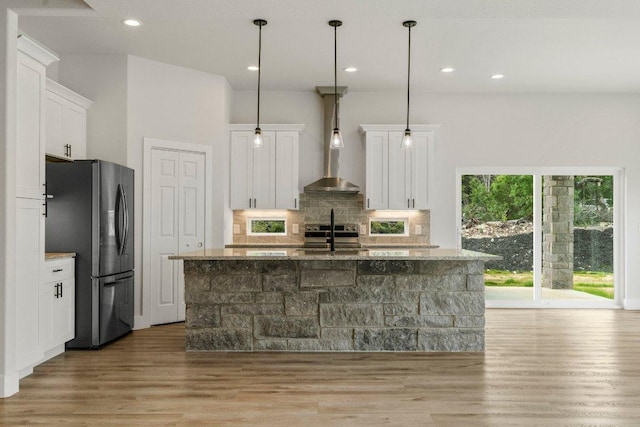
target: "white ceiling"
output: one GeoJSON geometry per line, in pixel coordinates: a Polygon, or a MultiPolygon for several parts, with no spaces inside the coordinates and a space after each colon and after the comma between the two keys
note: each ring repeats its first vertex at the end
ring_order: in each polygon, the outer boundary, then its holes
{"type": "Polygon", "coordinates": [[[312,90],[315,85],[333,85],[333,30],[326,21],[339,18],[345,24],[338,29],[338,84],[348,86],[350,90],[406,90],[407,29],[401,25],[404,20],[413,19],[419,23],[412,31],[412,90],[446,92],[640,92],[640,0],[84,0],[4,0],[18,7],[20,29],[60,54],[130,54],[225,76],[235,90],[255,89],[258,74],[246,70],[246,66],[257,63],[258,28],[252,22],[256,17],[269,20],[263,31],[262,85],[265,90],[312,90]],[[120,21],[126,17],[136,17],[144,23],[140,28],[125,27],[120,21]],[[348,74],[340,69],[348,65],[358,66],[359,72],[348,74]],[[443,66],[455,66],[455,73],[443,74],[438,71],[443,66]],[[499,81],[488,78],[496,72],[507,76],[499,81]]]}

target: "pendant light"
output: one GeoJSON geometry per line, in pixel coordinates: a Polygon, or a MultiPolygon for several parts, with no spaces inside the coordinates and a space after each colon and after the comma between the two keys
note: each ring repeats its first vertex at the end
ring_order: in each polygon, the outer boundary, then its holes
{"type": "Polygon", "coordinates": [[[342,135],[339,129],[338,114],[338,105],[337,82],[337,27],[342,26],[342,21],[338,20],[332,20],[327,23],[334,28],[334,106],[335,120],[334,124],[335,126],[332,132],[330,143],[330,149],[339,149],[344,148],[344,145],[342,135]]]}
{"type": "Polygon", "coordinates": [[[407,81],[407,122],[403,137],[401,143],[401,149],[410,149],[413,147],[413,143],[411,131],[409,125],[410,97],[410,78],[411,56],[411,28],[417,25],[417,21],[409,20],[403,22],[403,26],[408,28],[408,58],[407,81]]]}
{"type": "Polygon", "coordinates": [[[259,27],[259,44],[258,67],[258,80],[257,103],[257,122],[255,130],[253,145],[254,148],[262,148],[263,144],[263,140],[260,127],[260,94],[261,72],[261,37],[262,27],[267,24],[267,21],[263,19],[256,19],[252,22],[259,27]]]}

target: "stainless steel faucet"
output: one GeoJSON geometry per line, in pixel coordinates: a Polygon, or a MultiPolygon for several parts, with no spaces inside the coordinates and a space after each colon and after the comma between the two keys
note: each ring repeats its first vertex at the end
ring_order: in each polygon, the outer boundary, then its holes
{"type": "Polygon", "coordinates": [[[335,252],[335,228],[334,215],[334,211],[332,207],[331,211],[330,220],[330,236],[327,240],[327,243],[330,243],[330,250],[331,252],[335,252]]]}

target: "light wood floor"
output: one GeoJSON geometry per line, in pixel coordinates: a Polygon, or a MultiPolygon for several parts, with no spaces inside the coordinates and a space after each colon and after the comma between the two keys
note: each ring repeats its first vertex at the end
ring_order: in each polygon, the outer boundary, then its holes
{"type": "Polygon", "coordinates": [[[330,353],[184,353],[182,323],[138,331],[98,352],[76,351],[66,353],[42,365],[21,382],[21,392],[0,402],[0,425],[167,425],[350,426],[394,425],[409,426],[640,426],[640,312],[605,310],[490,310],[487,314],[487,351],[483,354],[471,353],[425,354],[393,353],[342,354],[330,353]]]}

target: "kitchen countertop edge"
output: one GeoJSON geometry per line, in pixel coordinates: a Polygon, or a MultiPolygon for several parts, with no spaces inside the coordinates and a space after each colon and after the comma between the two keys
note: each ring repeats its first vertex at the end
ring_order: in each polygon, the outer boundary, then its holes
{"type": "Polygon", "coordinates": [[[251,248],[239,248],[207,249],[169,256],[171,260],[207,261],[226,260],[333,260],[432,260],[457,261],[484,261],[501,260],[499,256],[467,250],[432,248],[400,247],[361,250],[357,251],[339,251],[333,254],[325,252],[311,251],[305,251],[298,247],[275,248],[253,247],[251,248]]]}
{"type": "Polygon", "coordinates": [[[76,252],[64,252],[62,253],[45,253],[45,261],[68,258],[72,258],[76,256],[76,252]]]}

